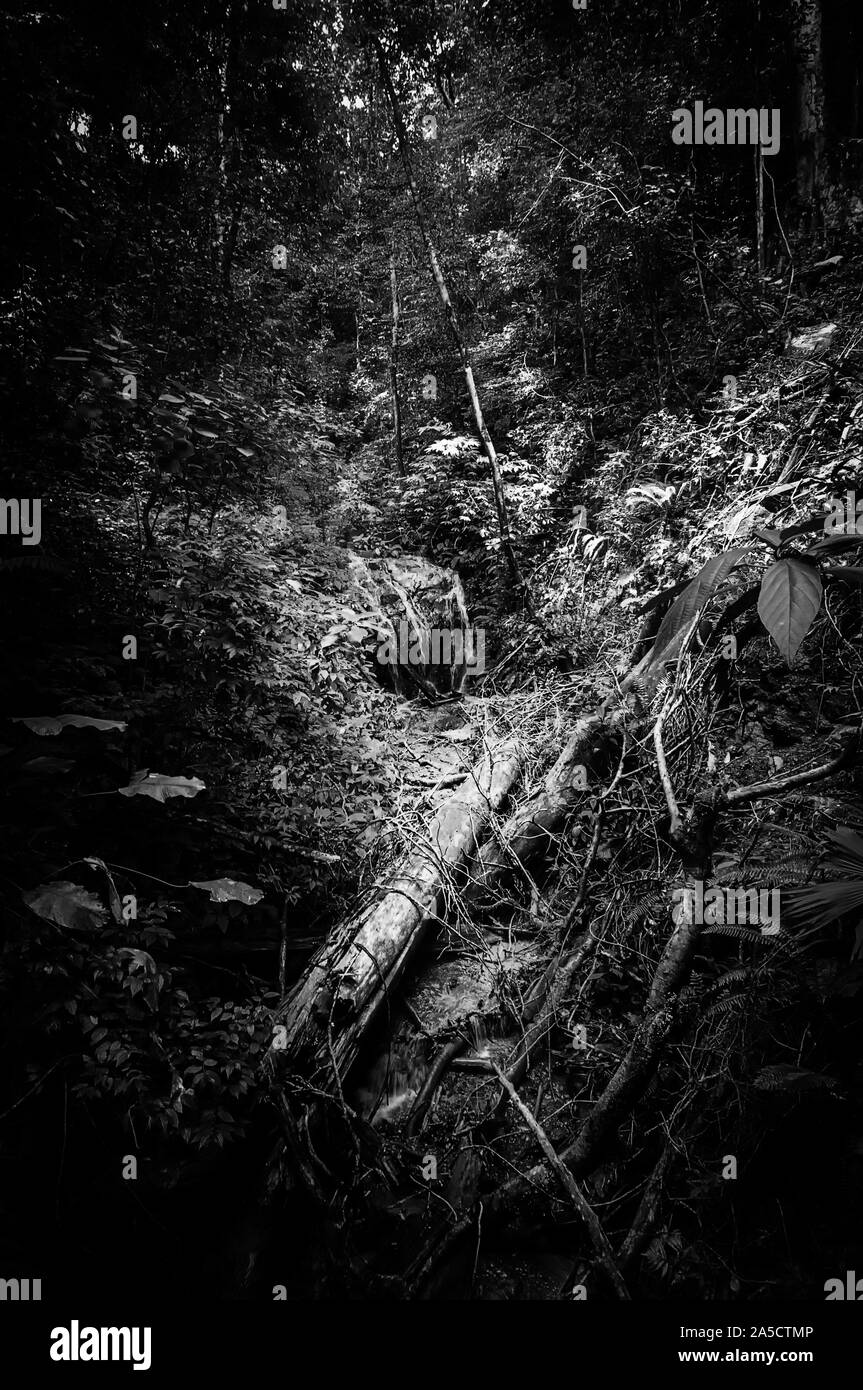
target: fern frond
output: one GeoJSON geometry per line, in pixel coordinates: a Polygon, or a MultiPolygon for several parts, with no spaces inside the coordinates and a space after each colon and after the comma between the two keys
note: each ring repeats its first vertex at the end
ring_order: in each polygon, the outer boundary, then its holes
{"type": "Polygon", "coordinates": [[[66,563],[48,555],[35,555],[0,556],[0,572],[24,570],[34,570],[64,573],[68,571],[69,567],[66,563]]]}
{"type": "Polygon", "coordinates": [[[746,1003],[745,996],[739,995],[732,995],[715,1003],[708,1008],[704,1015],[705,1020],[718,1015],[723,1015],[732,1013],[739,1008],[742,1004],[746,1003]]]}
{"type": "Polygon", "coordinates": [[[667,891],[659,889],[641,900],[629,913],[627,919],[628,925],[632,927],[638,925],[649,916],[660,916],[669,910],[669,900],[667,891]]]}
{"type": "Polygon", "coordinates": [[[747,883],[757,884],[761,888],[778,887],[809,882],[816,868],[819,856],[807,855],[792,855],[768,862],[760,861],[748,861],[742,870],[737,860],[727,860],[717,865],[713,876],[716,885],[739,884],[744,875],[747,883]]]}
{"type": "Polygon", "coordinates": [[[835,1090],[839,1087],[836,1078],[804,1068],[796,1068],[786,1064],[778,1064],[761,1069],[754,1079],[753,1084],[759,1090],[775,1091],[779,1090],[790,1091],[801,1091],[821,1089],[835,1090]]]}
{"type": "Polygon", "coordinates": [[[728,972],[715,982],[712,988],[712,992],[717,992],[721,990],[733,988],[748,981],[752,977],[753,973],[752,967],[747,966],[735,969],[728,972]]]}
{"type": "Polygon", "coordinates": [[[727,924],[717,924],[704,927],[700,934],[700,939],[710,936],[721,936],[730,937],[739,941],[758,944],[767,942],[774,943],[779,939],[776,935],[770,936],[746,927],[727,924]]]}

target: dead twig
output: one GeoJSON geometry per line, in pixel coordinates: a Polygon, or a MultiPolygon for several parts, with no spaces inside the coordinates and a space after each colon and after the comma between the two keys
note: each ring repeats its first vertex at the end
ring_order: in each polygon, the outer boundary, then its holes
{"type": "Polygon", "coordinates": [[[497,1064],[493,1064],[494,1072],[539,1144],[548,1161],[586,1225],[600,1264],[605,1271],[619,1298],[629,1302],[630,1296],[617,1264],[612,1248],[595,1213],[571,1173],[564,1165],[556,1153],[545,1131],[520,1097],[512,1084],[497,1064]]]}

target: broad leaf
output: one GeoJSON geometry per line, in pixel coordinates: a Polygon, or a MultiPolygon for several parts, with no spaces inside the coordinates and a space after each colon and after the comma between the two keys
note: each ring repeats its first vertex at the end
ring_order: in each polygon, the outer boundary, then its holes
{"type": "Polygon", "coordinates": [[[791,559],[783,559],[769,566],[764,574],[758,601],[759,616],[785,659],[791,663],[817,614],[821,604],[823,588],[819,573],[813,566],[791,559]]]}
{"type": "Polygon", "coordinates": [[[757,515],[764,510],[759,502],[746,504],[725,521],[723,528],[726,537],[730,540],[736,536],[746,522],[752,522],[757,515]]]}
{"type": "Polygon", "coordinates": [[[863,910],[863,879],[834,881],[797,889],[782,890],[782,910],[795,920],[809,922],[813,925],[825,926],[850,912],[863,910]]]}
{"type": "Polygon", "coordinates": [[[44,919],[66,927],[89,929],[102,926],[107,916],[106,911],[97,897],[79,885],[69,881],[53,881],[22,893],[23,900],[31,910],[44,919]]]}
{"type": "Polygon", "coordinates": [[[750,553],[746,548],[740,547],[722,553],[708,561],[673,603],[662,620],[654,645],[648,669],[652,669],[662,662],[673,658],[682,639],[696,615],[701,611],[728,575],[750,553]]]}
{"type": "Polygon", "coordinates": [[[780,538],[783,543],[792,538],[814,531],[822,531],[827,514],[822,513],[805,521],[783,529],[780,533],[780,538]]]}
{"type": "Polygon", "coordinates": [[[129,957],[134,965],[154,977],[159,973],[155,960],[147,951],[135,948],[123,947],[118,949],[117,955],[129,957]]]}
{"type": "Polygon", "coordinates": [[[840,580],[852,584],[863,585],[863,567],[857,566],[829,566],[824,569],[823,573],[824,577],[840,580]]]}
{"type": "Polygon", "coordinates": [[[119,793],[125,796],[146,795],[162,803],[172,797],[195,797],[206,785],[198,778],[175,777],[159,774],[149,774],[145,771],[137,774],[134,780],[126,787],[117,789],[119,793]]]}
{"type": "Polygon", "coordinates": [[[828,833],[828,837],[836,847],[835,852],[831,855],[830,862],[838,868],[840,872],[847,872],[855,875],[859,875],[863,866],[863,839],[849,828],[844,826],[839,826],[833,831],[828,833]]]}
{"type": "Polygon", "coordinates": [[[258,903],[264,896],[263,892],[244,883],[226,878],[209,881],[192,881],[190,886],[209,892],[211,902],[220,902],[237,901],[251,905],[258,903]]]}
{"type": "Polygon", "coordinates": [[[32,717],[12,717],[12,722],[22,722],[33,732],[45,736],[59,734],[64,727],[90,727],[102,730],[116,729],[122,731],[126,729],[126,723],[122,721],[100,719],[88,716],[71,715],[32,717]]]}
{"type": "Polygon", "coordinates": [[[815,542],[807,549],[806,554],[817,556],[824,554],[836,554],[860,548],[863,544],[863,536],[826,536],[815,542]]]}

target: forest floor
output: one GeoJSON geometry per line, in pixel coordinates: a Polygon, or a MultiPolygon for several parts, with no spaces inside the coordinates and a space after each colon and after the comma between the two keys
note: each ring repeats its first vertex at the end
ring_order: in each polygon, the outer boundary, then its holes
{"type": "MultiPolygon", "coordinates": [[[[351,1080],[350,1099],[394,1166],[377,1192],[359,1183],[330,1238],[353,1282],[398,1278],[446,1215],[468,1213],[537,1160],[536,1133],[515,1114],[500,1125],[493,1062],[505,1063],[524,1028],[519,1014],[533,984],[563,951],[574,905],[599,947],[557,1004],[547,1037],[519,1094],[557,1152],[565,1148],[626,1061],[668,932],[668,896],[680,873],[652,738],[642,721],[678,692],[665,732],[668,768],[680,805],[692,808],[700,791],[764,784],[827,763],[859,718],[861,612],[854,585],[833,585],[798,660],[788,669],[758,624],[743,634],[731,684],[719,689],[704,632],[657,689],[622,688],[646,612],[723,550],[746,545],[749,583],[770,551],[757,534],[822,514],[830,494],[860,486],[860,313],[837,294],[835,345],[847,375],[770,351],[751,363],[738,395],[699,412],[657,407],[629,433],[608,430],[549,494],[543,523],[553,523],[529,570],[539,624],[509,607],[497,559],[461,560],[458,541],[403,546],[417,485],[484,488],[476,444],[443,424],[409,456],[406,482],[393,474],[383,422],[359,399],[342,411],[289,398],[269,416],[265,480],[215,516],[190,516],[186,501],[163,505],[152,545],[140,544],[145,461],[131,491],[105,440],[92,494],[59,481],[51,505],[61,516],[36,567],[4,570],[12,614],[3,755],[16,814],[5,826],[4,871],[19,955],[5,982],[19,992],[20,1058],[45,1110],[12,1159],[23,1196],[13,1228],[36,1210],[45,1181],[57,1184],[57,1212],[39,1218],[47,1251],[59,1227],[73,1241],[81,1227],[69,1204],[93,1184],[105,1145],[114,1158],[155,1134],[145,1227],[184,1193],[206,1194],[273,1162],[271,1117],[260,1070],[281,998],[323,936],[409,852],[485,746],[512,736],[524,751],[520,784],[491,826],[492,840],[536,793],[578,718],[615,707],[637,726],[600,820],[594,787],[528,871],[510,874],[491,901],[465,905],[459,879],[448,885],[446,924],[351,1080]],[[374,666],[388,562],[451,595],[464,581],[469,616],[487,630],[488,669],[453,700],[387,690],[374,666]],[[460,1029],[466,1035],[416,1142],[403,1125],[440,1047],[460,1029]],[[49,1136],[72,1088],[93,1129],[70,1160],[49,1136]],[[37,1061],[32,1057],[32,1017],[47,1024],[37,1061]],[[118,727],[51,726],[63,714],[118,727]],[[431,1152],[440,1176],[431,1184],[416,1173],[431,1152]],[[174,786],[142,792],[142,779],[155,774],[174,786]],[[137,634],[140,660],[125,656],[127,635],[137,634]],[[131,897],[137,916],[116,915],[131,897]]],[[[660,1162],[664,1201],[644,1230],[632,1276],[645,1296],[801,1297],[853,1261],[850,1211],[857,1211],[863,1106],[855,997],[863,984],[858,937],[831,914],[796,929],[763,961],[753,943],[718,928],[695,959],[687,999],[697,1010],[589,1176],[588,1196],[617,1250],[623,1247],[660,1162]],[[728,1155],[741,1161],[733,1209],[722,1169],[728,1155]]],[[[786,890],[822,883],[836,836],[863,830],[860,773],[855,764],[817,784],[786,787],[726,810],[715,836],[715,881],[786,890]]],[[[458,1278],[475,1297],[561,1297],[586,1276],[582,1217],[552,1194],[543,1214],[522,1200],[458,1278]]],[[[530,491],[544,406],[527,395],[505,461],[517,505],[530,491]]],[[[241,1238],[244,1289],[277,1281],[285,1261],[276,1220],[241,1238]]],[[[313,1248],[291,1280],[328,1287],[313,1248]]]]}

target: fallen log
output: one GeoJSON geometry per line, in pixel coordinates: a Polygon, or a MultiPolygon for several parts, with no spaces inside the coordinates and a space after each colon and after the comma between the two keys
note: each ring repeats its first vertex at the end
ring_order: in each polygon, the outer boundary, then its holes
{"type": "Polygon", "coordinates": [[[610,765],[614,742],[611,722],[604,723],[601,713],[578,721],[564,748],[548,774],[541,789],[525,801],[495,835],[482,846],[471,868],[471,880],[466,891],[467,902],[473,904],[486,897],[506,877],[524,872],[533,861],[546,852],[572,812],[591,795],[597,781],[610,765]]]}
{"type": "Polygon", "coordinates": [[[369,1027],[431,926],[440,922],[449,878],[472,859],[491,819],[520,775],[521,759],[518,744],[513,740],[488,748],[483,758],[433,818],[419,849],[397,867],[374,898],[345,921],[314,956],[280,1008],[269,1059],[272,1066],[300,1073],[305,1080],[339,1088],[369,1027]]]}

